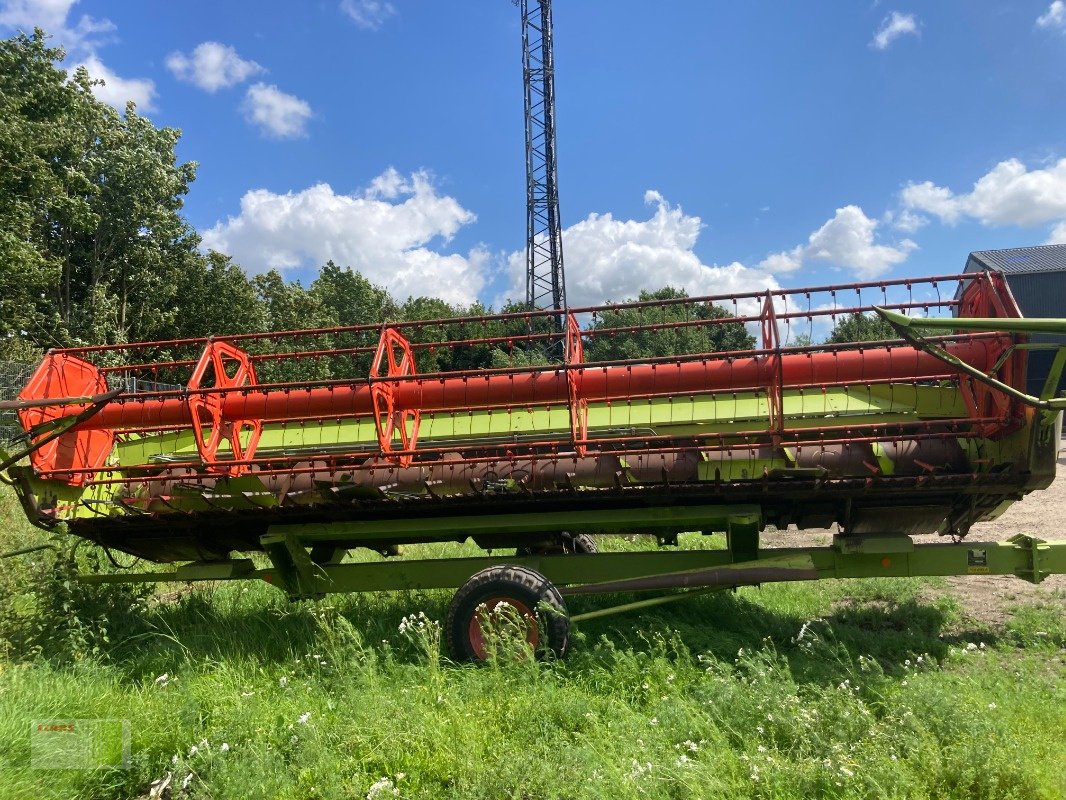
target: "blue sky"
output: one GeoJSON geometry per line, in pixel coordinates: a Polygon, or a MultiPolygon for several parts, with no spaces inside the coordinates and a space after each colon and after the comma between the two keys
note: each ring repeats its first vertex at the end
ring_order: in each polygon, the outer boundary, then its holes
{"type": "MultiPolygon", "coordinates": [[[[958,271],[970,250],[1066,241],[1066,6],[1061,2],[754,3],[555,0],[560,191],[570,304],[618,299],[672,282],[696,294],[958,271]]],[[[320,0],[316,2],[110,3],[93,0],[0,0],[0,34],[40,24],[69,50],[68,65],[82,64],[107,82],[99,96],[119,106],[132,97],[155,123],[183,129],[179,156],[201,164],[185,212],[208,244],[231,254],[251,273],[275,266],[306,283],[327,257],[358,269],[397,293],[439,295],[458,303],[520,295],[525,224],[519,11],[507,0],[449,3],[414,0],[320,0]]]]}

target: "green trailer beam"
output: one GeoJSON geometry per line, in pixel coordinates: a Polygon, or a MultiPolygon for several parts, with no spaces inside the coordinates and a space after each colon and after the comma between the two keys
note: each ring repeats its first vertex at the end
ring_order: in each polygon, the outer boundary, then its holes
{"type": "MultiPolygon", "coordinates": [[[[1066,540],[1045,541],[1020,534],[1008,541],[916,544],[906,536],[836,537],[831,547],[757,549],[751,559],[737,560],[731,550],[664,550],[641,553],[606,553],[589,555],[501,556],[411,560],[395,559],[361,563],[315,564],[308,558],[303,539],[291,534],[286,537],[273,536],[270,551],[275,567],[254,570],[251,559],[184,565],[172,572],[81,576],[88,583],[166,582],[202,580],[264,580],[296,599],[317,598],[329,593],[398,590],[427,590],[459,587],[481,569],[504,564],[525,566],[540,572],[568,595],[680,589],[705,590],[784,581],[882,577],[916,577],[970,575],[1011,575],[1037,584],[1048,575],[1066,573],[1066,540]]],[[[646,606],[647,601],[618,607],[619,611],[646,606]]]]}

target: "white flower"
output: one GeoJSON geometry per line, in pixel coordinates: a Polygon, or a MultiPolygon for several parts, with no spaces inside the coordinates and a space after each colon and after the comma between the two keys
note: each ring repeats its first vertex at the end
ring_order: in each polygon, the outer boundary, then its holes
{"type": "Polygon", "coordinates": [[[157,685],[166,685],[170,680],[169,674],[165,673],[156,678],[154,682],[157,685]]]}
{"type": "Polygon", "coordinates": [[[763,745],[759,745],[756,750],[760,753],[765,753],[767,752],[767,748],[763,745]]]}
{"type": "Polygon", "coordinates": [[[386,777],[382,777],[376,781],[370,786],[366,796],[367,800],[375,800],[386,795],[399,796],[399,791],[390,778],[386,777]]]}
{"type": "Polygon", "coordinates": [[[996,703],[993,702],[988,704],[988,709],[991,710],[995,710],[997,707],[996,703]]]}
{"type": "Polygon", "coordinates": [[[282,688],[286,688],[288,684],[288,679],[285,675],[279,678],[279,686],[282,688]]]}
{"type": "Polygon", "coordinates": [[[305,712],[297,718],[297,723],[302,725],[307,724],[311,716],[311,712],[305,712]]]}
{"type": "Polygon", "coordinates": [[[199,751],[198,747],[194,745],[194,746],[190,747],[188,756],[191,757],[195,756],[198,752],[199,751]]]}
{"type": "Polygon", "coordinates": [[[977,645],[971,642],[969,642],[966,646],[966,650],[969,651],[973,651],[978,649],[977,645]]]}
{"type": "Polygon", "coordinates": [[[658,719],[654,716],[650,721],[650,725],[655,726],[657,726],[659,723],[658,719]]]}
{"type": "Polygon", "coordinates": [[[189,772],[185,777],[182,782],[182,790],[186,790],[193,779],[193,774],[189,772]]]}
{"type": "Polygon", "coordinates": [[[228,743],[223,742],[220,746],[220,748],[219,748],[221,752],[226,752],[230,749],[228,743]]]}

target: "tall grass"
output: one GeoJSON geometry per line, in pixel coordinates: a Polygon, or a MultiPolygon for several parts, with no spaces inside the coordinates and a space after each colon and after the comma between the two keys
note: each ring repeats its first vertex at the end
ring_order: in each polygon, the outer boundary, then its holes
{"type": "MultiPolygon", "coordinates": [[[[452,664],[441,652],[437,625],[450,599],[447,592],[335,596],[318,603],[291,604],[266,584],[239,583],[193,588],[142,601],[134,595],[79,595],[69,611],[28,595],[6,616],[8,626],[26,625],[26,613],[50,616],[63,629],[63,613],[106,623],[106,637],[93,647],[77,636],[31,637],[22,628],[0,661],[0,798],[127,798],[144,796],[150,783],[169,775],[173,797],[208,798],[631,798],[743,797],[778,798],[1060,798],[1066,789],[1066,671],[1061,654],[1066,638],[1061,602],[1023,612],[1000,631],[976,627],[949,596],[921,602],[920,581],[879,581],[775,586],[711,595],[644,613],[588,622],[577,628],[571,656],[563,662],[502,662],[479,668],[452,664]],[[129,770],[57,771],[30,768],[29,719],[95,717],[128,718],[133,732],[133,759],[129,770]]],[[[42,588],[25,565],[7,576],[34,596],[42,588]]],[[[574,602],[572,612],[594,607],[592,601],[574,602]]],[[[637,548],[647,543],[615,541],[613,546],[637,548]]]]}

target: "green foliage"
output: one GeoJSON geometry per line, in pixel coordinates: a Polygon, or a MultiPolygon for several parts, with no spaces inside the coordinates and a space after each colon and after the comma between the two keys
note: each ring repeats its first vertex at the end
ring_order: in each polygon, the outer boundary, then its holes
{"type": "Polygon", "coordinates": [[[266,314],[256,289],[239,266],[229,257],[211,250],[205,258],[192,259],[176,278],[175,291],[177,300],[172,321],[150,335],[151,339],[192,338],[230,334],[252,333],[269,329],[266,314]]]}
{"type": "Polygon", "coordinates": [[[93,96],[87,73],[81,67],[71,76],[57,66],[64,52],[45,46],[45,34],[38,29],[31,37],[21,34],[0,43],[0,232],[0,303],[0,335],[23,334],[41,348],[67,342],[113,342],[146,338],[174,322],[177,278],[190,262],[196,262],[199,239],[180,214],[182,197],[195,177],[194,163],[177,164],[173,151],[180,135],[176,129],[156,128],[129,104],[123,116],[93,96]]]}
{"type": "MultiPolygon", "coordinates": [[[[256,276],[253,281],[264,317],[264,331],[277,331],[336,327],[336,321],[316,294],[303,288],[299,283],[287,282],[277,270],[271,270],[265,274],[256,276]]],[[[258,379],[262,383],[325,379],[330,377],[330,361],[325,358],[272,361],[261,362],[257,368],[258,379]]],[[[325,350],[333,347],[333,337],[327,335],[298,340],[286,339],[275,342],[259,343],[251,350],[255,353],[286,353],[298,350],[325,350]]]]}
{"type": "MultiPolygon", "coordinates": [[[[189,778],[190,797],[389,797],[438,798],[903,797],[1055,798],[1063,755],[1064,676],[1054,647],[982,646],[926,624],[907,652],[883,646],[884,633],[842,621],[831,607],[856,587],[849,582],[839,587],[802,587],[824,618],[799,617],[787,610],[794,594],[778,586],[695,600],[653,613],[581,625],[574,651],[566,662],[495,661],[486,668],[453,665],[440,652],[439,625],[447,593],[337,597],[311,605],[291,606],[271,587],[232,585],[183,593],[144,612],[146,631],[134,641],[114,642],[103,657],[91,656],[75,664],[37,662],[0,670],[0,716],[21,724],[0,727],[0,745],[9,756],[0,770],[2,785],[40,797],[125,797],[145,795],[148,784],[170,773],[175,787],[189,778]],[[134,738],[132,770],[50,774],[28,770],[24,720],[40,716],[43,708],[54,718],[117,717],[130,720],[134,738]]],[[[878,609],[895,631],[913,622],[905,604],[878,609]]]]}
{"type": "MultiPolygon", "coordinates": [[[[741,350],[753,348],[756,342],[741,323],[729,323],[610,334],[611,329],[640,325],[654,325],[703,320],[726,319],[732,316],[720,307],[707,303],[680,303],[672,306],[607,311],[594,320],[589,329],[590,338],[586,348],[586,360],[594,361],[667,356],[676,354],[741,350]]],[[[666,300],[687,297],[686,292],[670,287],[665,287],[655,292],[641,291],[638,301],[666,300]]]]}
{"type": "Polygon", "coordinates": [[[43,659],[56,664],[76,663],[91,659],[106,661],[111,649],[121,638],[142,630],[146,598],[152,593],[150,585],[96,585],[81,583],[75,579],[79,573],[104,571],[98,552],[75,559],[49,553],[33,559],[24,575],[25,581],[16,587],[22,602],[19,609],[6,601],[0,611],[0,627],[14,655],[22,659],[43,659]]]}
{"type": "Polygon", "coordinates": [[[827,343],[842,343],[893,340],[899,338],[898,334],[887,321],[875,314],[856,312],[846,317],[837,323],[827,339],[827,343]]]}

